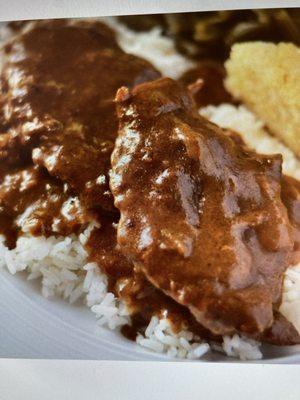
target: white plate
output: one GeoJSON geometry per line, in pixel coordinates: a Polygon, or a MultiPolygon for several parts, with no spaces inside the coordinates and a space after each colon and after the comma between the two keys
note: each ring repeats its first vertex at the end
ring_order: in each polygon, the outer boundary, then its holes
{"type": "MultiPolygon", "coordinates": [[[[72,305],[60,300],[48,300],[42,297],[39,284],[26,281],[26,275],[19,274],[13,277],[6,271],[0,270],[0,357],[23,358],[76,359],[136,360],[170,360],[166,356],[149,352],[115,332],[102,328],[95,332],[96,324],[95,318],[89,309],[83,306],[72,305]]],[[[263,346],[264,360],[255,362],[286,363],[300,363],[300,346],[287,347],[263,346]]],[[[236,362],[237,360],[215,353],[204,356],[201,360],[212,361],[236,362]]],[[[0,22],[0,28],[5,24],[0,22]]]]}
{"type": "MultiPolygon", "coordinates": [[[[71,305],[61,300],[49,300],[42,297],[38,282],[33,283],[26,281],[25,275],[19,274],[12,277],[8,272],[0,270],[0,357],[25,358],[74,359],[139,360],[170,360],[165,356],[144,350],[139,346],[116,333],[104,328],[96,328],[96,322],[94,316],[89,309],[83,306],[71,305]]],[[[263,346],[264,360],[255,362],[282,363],[300,363],[300,346],[287,347],[263,346]]],[[[216,353],[206,356],[203,360],[208,361],[222,361],[233,362],[237,360],[216,353]]]]}

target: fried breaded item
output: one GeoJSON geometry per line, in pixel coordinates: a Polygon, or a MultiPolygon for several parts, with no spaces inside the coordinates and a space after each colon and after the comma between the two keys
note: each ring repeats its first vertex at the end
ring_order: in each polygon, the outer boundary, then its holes
{"type": "Polygon", "coordinates": [[[237,44],[232,47],[230,58],[225,64],[227,72],[227,78],[225,82],[226,87],[233,96],[244,103],[256,113],[266,124],[270,131],[287,145],[300,157],[300,48],[290,43],[281,43],[277,45],[272,43],[260,42],[253,42],[251,43],[237,44]]]}

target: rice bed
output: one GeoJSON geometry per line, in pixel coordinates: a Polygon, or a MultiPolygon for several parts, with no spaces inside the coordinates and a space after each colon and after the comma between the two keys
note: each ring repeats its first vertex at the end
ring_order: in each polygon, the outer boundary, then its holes
{"type": "MultiPolygon", "coordinates": [[[[96,264],[87,262],[87,254],[84,246],[94,225],[92,224],[87,230],[78,236],[62,237],[32,237],[25,233],[19,238],[15,249],[9,250],[4,244],[4,238],[0,236],[0,267],[5,268],[13,275],[21,271],[27,271],[27,280],[40,279],[42,295],[48,298],[58,296],[70,302],[83,301],[95,315],[98,326],[104,326],[112,330],[119,329],[122,325],[130,323],[130,316],[123,302],[107,291],[107,279],[96,264]]],[[[136,341],[140,346],[158,353],[164,353],[171,357],[198,359],[212,349],[243,360],[261,359],[260,343],[237,335],[224,337],[221,345],[205,343],[191,332],[184,330],[176,334],[172,330],[168,320],[153,316],[143,335],[138,334],[136,341]]],[[[262,153],[282,153],[284,160],[283,168],[285,173],[300,179],[300,164],[292,152],[277,140],[268,135],[264,129],[263,123],[243,106],[237,107],[227,104],[216,107],[210,106],[200,110],[201,114],[224,128],[231,128],[242,134],[247,144],[262,153]]],[[[148,59],[166,76],[176,78],[194,64],[176,52],[174,44],[171,39],[163,37],[158,28],[146,33],[135,33],[110,18],[107,23],[116,30],[120,46],[126,51],[148,59]]],[[[300,332],[300,264],[287,270],[284,285],[283,301],[281,311],[296,327],[300,332]]]]}

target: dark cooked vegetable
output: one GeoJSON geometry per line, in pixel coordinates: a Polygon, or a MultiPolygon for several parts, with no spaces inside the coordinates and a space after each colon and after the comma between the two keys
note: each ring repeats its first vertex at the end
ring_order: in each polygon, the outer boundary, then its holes
{"type": "Polygon", "coordinates": [[[161,26],[165,34],[174,38],[178,49],[183,53],[194,58],[204,57],[222,59],[226,58],[232,44],[238,42],[257,40],[271,41],[275,42],[284,41],[292,42],[298,45],[300,44],[300,9],[289,9],[245,10],[190,13],[178,14],[154,15],[142,16],[120,17],[123,22],[133,29],[138,30],[147,30],[157,25],[161,26]]]}

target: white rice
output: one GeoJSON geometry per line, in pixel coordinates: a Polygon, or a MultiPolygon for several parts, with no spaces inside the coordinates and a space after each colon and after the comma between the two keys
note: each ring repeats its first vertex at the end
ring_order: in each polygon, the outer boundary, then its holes
{"type": "Polygon", "coordinates": [[[166,353],[169,357],[174,357],[192,359],[197,359],[201,357],[211,349],[208,343],[201,343],[201,339],[196,337],[193,333],[186,330],[183,330],[177,334],[172,331],[170,323],[167,319],[159,319],[154,315],[145,331],[145,336],[139,334],[136,339],[137,343],[144,347],[149,349],[158,353],[166,353]]]}
{"type": "Polygon", "coordinates": [[[56,297],[60,297],[72,303],[82,299],[88,307],[94,312],[98,320],[98,326],[106,325],[111,329],[115,329],[120,326],[129,323],[128,312],[124,304],[117,299],[113,294],[107,292],[107,277],[102,273],[96,263],[87,263],[87,253],[84,246],[89,235],[95,224],[91,224],[79,237],[72,235],[68,237],[60,237],[56,238],[52,236],[48,238],[25,235],[18,239],[15,249],[9,250],[4,244],[4,238],[0,235],[0,267],[5,267],[12,275],[22,271],[27,271],[27,280],[40,279],[42,290],[42,295],[47,298],[56,297]]]}
{"type": "Polygon", "coordinates": [[[295,328],[300,332],[300,263],[298,265],[288,268],[285,274],[285,277],[283,291],[283,298],[282,303],[280,309],[281,313],[290,321],[294,324],[295,328]]]}
{"type": "Polygon", "coordinates": [[[43,296],[47,298],[57,296],[64,298],[72,303],[83,296],[83,285],[85,274],[84,267],[86,262],[87,254],[80,241],[75,235],[68,237],[60,237],[56,238],[53,236],[48,238],[42,237],[33,237],[28,235],[24,235],[18,239],[17,244],[15,249],[9,251],[4,245],[2,236],[0,246],[0,260],[1,266],[5,266],[11,274],[26,270],[28,274],[27,280],[41,278],[42,292],[43,296]]]}
{"type": "Polygon", "coordinates": [[[129,29],[115,18],[105,18],[104,21],[117,32],[117,38],[119,45],[124,51],[146,59],[150,62],[164,75],[174,79],[179,78],[182,74],[195,65],[195,62],[189,60],[177,52],[173,40],[161,34],[161,28],[156,27],[146,32],[135,32],[129,29]]]}
{"type": "MultiPolygon", "coordinates": [[[[111,329],[118,329],[122,325],[130,323],[130,316],[123,302],[107,291],[107,278],[100,271],[95,263],[88,263],[84,245],[94,225],[92,224],[78,238],[74,235],[66,238],[62,237],[32,237],[25,233],[19,238],[15,249],[9,250],[5,247],[3,238],[0,239],[0,266],[7,268],[10,273],[14,274],[20,271],[26,271],[28,279],[40,279],[43,297],[59,296],[71,302],[83,301],[95,315],[99,326],[105,326],[111,329]]],[[[223,352],[229,356],[245,360],[260,359],[262,355],[258,342],[236,335],[224,338],[221,345],[204,343],[191,332],[184,330],[175,335],[168,320],[153,316],[144,334],[137,337],[137,343],[147,349],[173,357],[192,359],[199,359],[211,349],[223,352]]],[[[246,142],[260,152],[267,153],[282,152],[284,159],[284,169],[286,173],[300,178],[299,163],[291,151],[266,133],[261,122],[244,107],[235,107],[228,104],[217,107],[208,106],[200,112],[221,126],[234,129],[242,134],[246,142]]],[[[192,66],[192,63],[176,52],[174,44],[171,39],[163,37],[158,27],[146,33],[134,33],[111,17],[105,21],[117,31],[120,45],[127,52],[143,57],[153,63],[164,75],[176,78],[192,66]]],[[[281,310],[294,324],[300,331],[300,266],[288,269],[286,276],[281,310]]]]}
{"type": "MultiPolygon", "coordinates": [[[[72,303],[79,300],[84,302],[96,316],[98,326],[103,326],[113,330],[130,323],[129,313],[124,303],[115,297],[113,293],[107,292],[107,277],[102,273],[96,263],[87,263],[87,255],[84,245],[94,225],[90,225],[78,238],[74,235],[66,237],[31,237],[26,234],[18,239],[15,249],[9,250],[4,244],[4,238],[0,236],[0,267],[4,267],[12,274],[23,271],[27,271],[27,280],[40,279],[42,295],[47,298],[60,297],[72,303]]],[[[210,350],[210,345],[205,343],[191,332],[184,330],[176,334],[172,330],[168,319],[159,319],[153,315],[143,337],[140,333],[136,338],[137,343],[147,349],[173,357],[192,359],[196,359],[201,357],[210,350]]],[[[262,356],[257,342],[236,336],[233,338],[225,337],[223,345],[216,350],[226,352],[227,355],[244,359],[258,359],[262,356]]]]}
{"type": "Polygon", "coordinates": [[[239,358],[242,360],[256,360],[262,358],[262,354],[259,348],[259,345],[257,341],[244,337],[240,336],[236,334],[231,337],[227,336],[224,337],[222,347],[224,351],[227,356],[239,358]]]}

